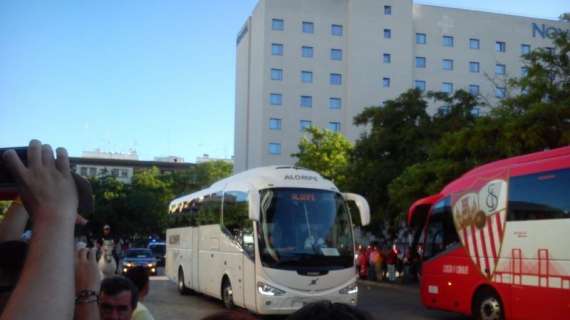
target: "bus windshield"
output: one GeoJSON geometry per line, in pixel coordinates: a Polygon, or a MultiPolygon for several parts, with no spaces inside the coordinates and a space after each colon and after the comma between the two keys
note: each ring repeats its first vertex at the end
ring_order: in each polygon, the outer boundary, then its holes
{"type": "Polygon", "coordinates": [[[316,268],[323,270],[347,268],[354,265],[354,248],[351,222],[347,207],[341,195],[331,191],[308,189],[281,188],[261,190],[261,219],[258,233],[261,261],[264,266],[280,269],[291,269],[316,268]]]}

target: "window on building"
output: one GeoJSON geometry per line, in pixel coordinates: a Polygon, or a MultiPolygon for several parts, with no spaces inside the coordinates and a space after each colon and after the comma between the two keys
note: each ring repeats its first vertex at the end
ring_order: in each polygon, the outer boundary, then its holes
{"type": "Polygon", "coordinates": [[[416,33],[416,44],[426,44],[427,42],[427,37],[425,33],[416,33]]]}
{"type": "Polygon", "coordinates": [[[384,53],[383,56],[383,63],[388,64],[392,63],[391,62],[391,54],[387,53],[384,53]]]}
{"type": "Polygon", "coordinates": [[[92,177],[97,175],[97,168],[93,167],[90,167],[89,170],[89,176],[91,176],[92,177]]]}
{"type": "Polygon", "coordinates": [[[111,175],[114,177],[118,177],[119,175],[119,169],[115,168],[111,169],[111,175]]]}
{"type": "Polygon", "coordinates": [[[343,26],[341,25],[336,24],[332,24],[331,27],[331,34],[334,36],[342,36],[343,34],[343,26]]]}
{"type": "Polygon", "coordinates": [[[307,58],[312,58],[314,54],[314,52],[313,47],[307,46],[302,46],[302,57],[307,58]]]}
{"type": "Polygon", "coordinates": [[[496,97],[499,98],[505,98],[506,96],[506,88],[504,87],[496,87],[495,94],[496,97]]]}
{"type": "Polygon", "coordinates": [[[279,81],[283,80],[283,71],[282,69],[272,68],[271,71],[271,80],[274,80],[279,81]]]}
{"type": "Polygon", "coordinates": [[[81,167],[80,170],[80,175],[83,176],[87,176],[88,170],[88,168],[86,167],[81,167]]]}
{"type": "Polygon", "coordinates": [[[478,96],[480,92],[480,88],[479,85],[474,84],[470,84],[468,88],[470,94],[474,96],[478,96]]]}
{"type": "Polygon", "coordinates": [[[443,70],[453,70],[453,60],[451,59],[443,59],[442,62],[442,66],[443,70]]]}
{"type": "Polygon", "coordinates": [[[449,82],[443,82],[442,84],[441,91],[449,94],[453,93],[453,83],[449,82]]]}
{"type": "Polygon", "coordinates": [[[506,43],[501,41],[497,41],[496,44],[496,51],[499,52],[506,52],[506,43]]]}
{"type": "Polygon", "coordinates": [[[426,68],[426,58],[424,57],[417,57],[416,56],[415,61],[416,68],[426,68]]]}
{"type": "Polygon", "coordinates": [[[528,74],[529,68],[527,67],[521,67],[521,77],[526,77],[528,74]]]}
{"type": "Polygon", "coordinates": [[[391,82],[389,77],[383,77],[382,81],[384,89],[385,88],[389,88],[390,86],[390,82],[391,82]]]}
{"type": "Polygon", "coordinates": [[[342,105],[342,101],[341,98],[336,97],[332,97],[330,98],[329,99],[329,108],[332,109],[341,109],[342,105]]]}
{"type": "Polygon", "coordinates": [[[528,44],[521,44],[521,54],[529,54],[531,51],[531,46],[528,44]]]}
{"type": "Polygon", "coordinates": [[[422,80],[415,80],[415,88],[418,90],[422,92],[425,92],[426,90],[426,81],[422,80]]]}
{"type": "Polygon", "coordinates": [[[342,75],[340,74],[335,73],[331,73],[329,83],[332,85],[341,85],[342,83],[342,75]]]}
{"type": "Polygon", "coordinates": [[[284,20],[282,19],[272,19],[272,30],[279,31],[283,31],[284,29],[284,20]]]}
{"type": "Polygon", "coordinates": [[[302,107],[311,108],[312,106],[312,96],[301,96],[300,99],[300,106],[302,107]]]}
{"type": "Polygon", "coordinates": [[[270,104],[273,105],[282,105],[282,94],[276,93],[270,93],[270,104]]]}
{"type": "Polygon", "coordinates": [[[310,33],[310,34],[314,33],[314,24],[313,22],[309,22],[303,21],[302,24],[302,32],[305,33],[310,33]]]}
{"type": "Polygon", "coordinates": [[[121,177],[125,178],[126,177],[128,176],[128,170],[126,169],[121,169],[121,177]]]}
{"type": "Polygon", "coordinates": [[[390,39],[391,37],[391,29],[385,29],[383,30],[384,38],[386,39],[390,39]]]}
{"type": "Polygon", "coordinates": [[[281,153],[281,144],[279,143],[269,143],[268,146],[268,152],[273,155],[280,155],[281,153]]]}
{"type": "Polygon", "coordinates": [[[312,121],[308,120],[300,120],[300,130],[303,131],[304,131],[312,126],[312,121]]]}
{"type": "Polygon", "coordinates": [[[281,130],[281,126],[282,120],[278,118],[270,118],[269,123],[269,129],[274,130],[281,130]]]}
{"type": "Polygon", "coordinates": [[[503,64],[496,64],[495,73],[497,75],[505,75],[506,71],[506,66],[503,64]]]}
{"type": "Polygon", "coordinates": [[[470,61],[469,64],[469,71],[472,73],[479,73],[480,71],[480,66],[479,62],[470,61]]]}
{"type": "Polygon", "coordinates": [[[301,71],[301,81],[304,83],[312,83],[313,81],[313,72],[309,71],[301,71]]]}
{"type": "Polygon", "coordinates": [[[272,47],[272,55],[277,56],[282,56],[283,54],[283,44],[273,43],[271,49],[272,47]]]}
{"type": "Polygon", "coordinates": [[[342,50],[340,49],[331,49],[330,55],[330,59],[333,60],[341,61],[343,57],[342,54],[342,50]]]}
{"type": "Polygon", "coordinates": [[[442,39],[442,45],[445,47],[453,47],[454,45],[454,37],[452,36],[443,36],[442,39]]]}
{"type": "Polygon", "coordinates": [[[555,54],[553,53],[555,52],[554,47],[546,47],[544,48],[547,52],[547,53],[551,54],[555,54]]]}
{"type": "Polygon", "coordinates": [[[384,8],[384,15],[392,15],[392,6],[389,5],[385,5],[384,8]]]}
{"type": "Polygon", "coordinates": [[[475,117],[479,117],[481,113],[481,111],[479,107],[473,107],[471,111],[471,115],[475,117]]]}
{"type": "Polygon", "coordinates": [[[450,113],[451,111],[451,107],[449,105],[445,105],[438,108],[438,113],[441,115],[446,115],[450,113]]]}
{"type": "Polygon", "coordinates": [[[475,38],[470,38],[469,41],[469,48],[472,49],[480,49],[480,40],[475,38]]]}
{"type": "Polygon", "coordinates": [[[340,132],[341,128],[341,126],[340,122],[329,122],[328,127],[329,130],[335,132],[340,132]]]}

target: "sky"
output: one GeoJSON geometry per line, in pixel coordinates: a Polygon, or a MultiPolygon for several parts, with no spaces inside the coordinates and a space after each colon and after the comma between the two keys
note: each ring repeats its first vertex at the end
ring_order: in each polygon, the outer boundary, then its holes
{"type": "MultiPolygon", "coordinates": [[[[204,153],[217,158],[231,158],[234,147],[235,49],[236,35],[254,8],[257,0],[171,0],[167,1],[149,0],[2,0],[0,4],[0,147],[25,146],[33,137],[51,145],[67,147],[70,156],[81,156],[82,152],[98,149],[108,152],[126,152],[136,150],[141,160],[151,160],[157,156],[177,155],[192,163],[204,153]]],[[[570,8],[568,0],[529,1],[525,0],[422,0],[415,3],[471,9],[541,18],[555,19],[570,8]]]]}

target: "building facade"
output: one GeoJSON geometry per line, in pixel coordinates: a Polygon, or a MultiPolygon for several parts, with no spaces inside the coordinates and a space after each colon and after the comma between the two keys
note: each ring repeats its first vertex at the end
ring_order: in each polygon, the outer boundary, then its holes
{"type": "MultiPolygon", "coordinates": [[[[298,144],[304,133],[303,129],[312,125],[340,132],[354,142],[366,128],[354,126],[352,119],[366,107],[377,106],[411,88],[423,90],[452,92],[461,88],[469,91],[491,104],[508,95],[506,79],[519,76],[526,72],[521,55],[539,47],[552,47],[552,36],[556,29],[569,30],[570,24],[558,21],[416,4],[409,0],[260,0],[238,35],[237,40],[235,132],[235,159],[234,170],[238,172],[251,168],[267,165],[295,163],[290,154],[298,152],[298,144]]],[[[428,112],[446,111],[441,106],[430,105],[428,112]]],[[[486,112],[477,108],[474,112],[486,112]]]]}

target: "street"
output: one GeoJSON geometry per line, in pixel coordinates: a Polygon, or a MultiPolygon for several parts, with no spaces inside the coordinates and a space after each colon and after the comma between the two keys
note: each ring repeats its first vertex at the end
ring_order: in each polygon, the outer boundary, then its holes
{"type": "MultiPolygon", "coordinates": [[[[428,310],[421,305],[417,286],[405,286],[393,284],[361,282],[359,286],[359,307],[371,313],[374,319],[451,319],[460,320],[468,319],[467,317],[450,313],[428,310]]],[[[178,293],[175,283],[171,282],[164,276],[151,277],[150,292],[144,302],[156,319],[169,319],[176,320],[199,319],[213,313],[224,310],[220,301],[201,295],[191,295],[183,296],[178,293]]]]}

